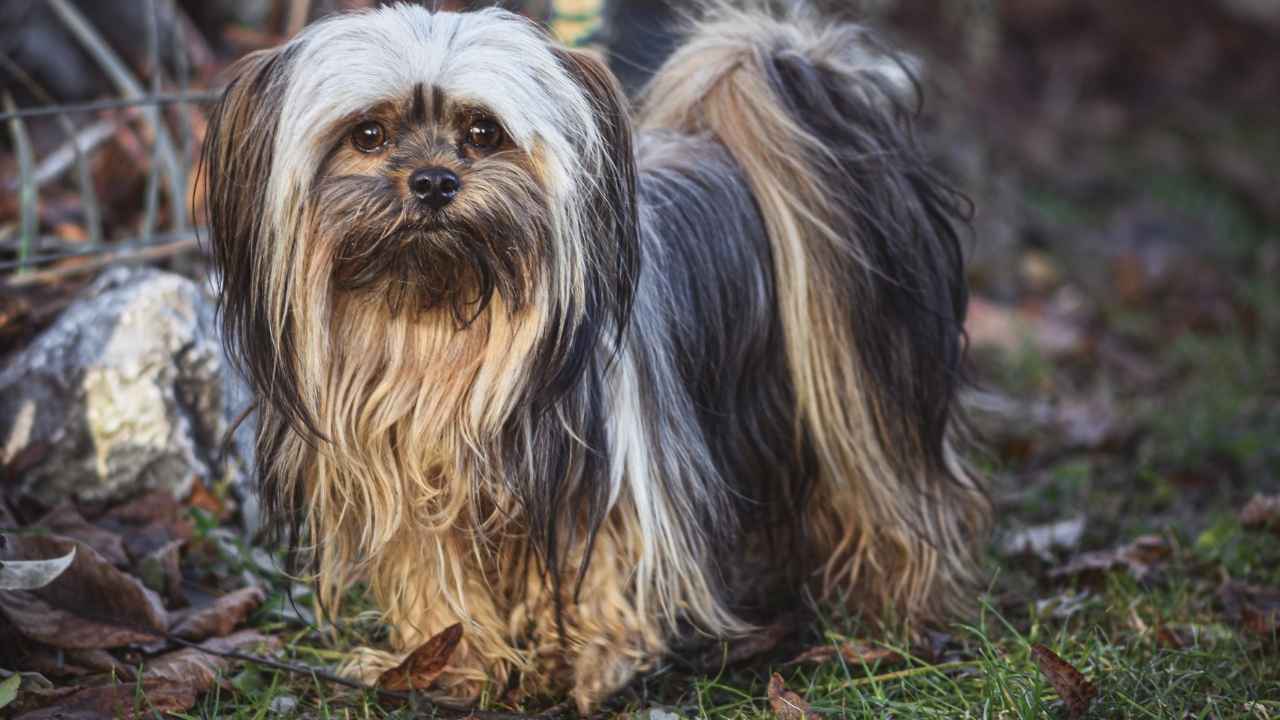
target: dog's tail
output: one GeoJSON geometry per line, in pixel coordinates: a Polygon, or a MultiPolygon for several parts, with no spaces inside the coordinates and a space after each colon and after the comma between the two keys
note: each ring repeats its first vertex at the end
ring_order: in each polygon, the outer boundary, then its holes
{"type": "Polygon", "coordinates": [[[714,134],[732,154],[750,185],[771,240],[778,299],[790,373],[797,404],[797,442],[810,444],[819,464],[805,519],[826,558],[822,576],[826,592],[848,593],[863,610],[893,612],[908,620],[933,620],[963,607],[971,592],[977,542],[986,525],[987,499],[953,451],[964,339],[962,325],[967,302],[958,229],[967,219],[969,203],[931,170],[911,129],[918,90],[909,64],[880,49],[863,27],[720,7],[695,24],[691,37],[654,77],[644,94],[641,121],[645,127],[714,134]]]}

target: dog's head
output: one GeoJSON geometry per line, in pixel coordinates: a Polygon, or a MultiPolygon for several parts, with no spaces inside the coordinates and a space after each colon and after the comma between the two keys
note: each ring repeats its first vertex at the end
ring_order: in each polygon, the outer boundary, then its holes
{"type": "Polygon", "coordinates": [[[391,316],[446,317],[460,331],[487,311],[496,297],[508,314],[535,305],[535,315],[562,343],[584,318],[616,312],[621,323],[634,259],[635,221],[633,151],[625,100],[604,65],[589,54],[557,47],[537,25],[509,12],[434,13],[417,6],[400,5],[323,20],[281,48],[254,54],[236,64],[224,96],[212,115],[204,153],[213,255],[222,274],[224,318],[230,341],[261,395],[295,419],[308,422],[294,359],[334,351],[323,344],[344,342],[334,322],[349,308],[391,316]]]}

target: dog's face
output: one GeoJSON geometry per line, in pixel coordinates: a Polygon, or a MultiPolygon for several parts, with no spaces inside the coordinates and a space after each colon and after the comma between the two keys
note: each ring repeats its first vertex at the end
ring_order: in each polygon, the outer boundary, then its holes
{"type": "Polygon", "coordinates": [[[522,305],[539,259],[547,252],[552,208],[545,170],[528,148],[517,143],[499,115],[479,97],[451,97],[441,86],[418,83],[402,97],[389,98],[346,119],[336,129],[332,147],[318,169],[311,195],[317,214],[315,236],[329,243],[336,289],[349,292],[371,291],[386,300],[392,311],[446,306],[464,323],[482,310],[496,290],[512,308],[522,305]]]}
{"type": "Polygon", "coordinates": [[[539,27],[509,12],[433,13],[419,6],[399,5],[332,18],[313,25],[284,47],[249,56],[236,66],[224,97],[211,116],[205,149],[212,247],[223,278],[224,316],[228,334],[259,392],[296,420],[316,412],[300,391],[304,376],[321,383],[320,367],[355,322],[365,327],[412,315],[437,323],[441,311],[458,331],[469,326],[498,300],[508,314],[536,305],[530,316],[545,326],[534,335],[549,337],[544,356],[530,359],[545,386],[558,384],[601,327],[623,323],[635,260],[635,226],[633,149],[625,99],[603,63],[587,54],[558,47],[539,27]]]}

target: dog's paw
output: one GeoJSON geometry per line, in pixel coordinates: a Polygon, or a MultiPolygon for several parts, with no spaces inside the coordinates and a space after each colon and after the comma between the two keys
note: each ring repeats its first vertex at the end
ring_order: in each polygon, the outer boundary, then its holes
{"type": "Polygon", "coordinates": [[[637,674],[645,669],[646,663],[617,647],[601,644],[592,644],[583,649],[577,658],[574,668],[573,698],[581,714],[585,716],[602,702],[626,686],[637,674]]]}
{"type": "Polygon", "coordinates": [[[368,647],[360,647],[352,651],[349,658],[339,667],[339,674],[344,677],[357,680],[368,685],[376,685],[379,678],[387,671],[398,666],[402,661],[404,656],[368,647]]]}

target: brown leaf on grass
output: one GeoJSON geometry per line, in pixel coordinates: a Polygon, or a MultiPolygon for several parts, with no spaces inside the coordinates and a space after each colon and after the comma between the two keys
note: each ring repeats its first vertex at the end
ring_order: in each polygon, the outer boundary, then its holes
{"type": "Polygon", "coordinates": [[[750,635],[716,644],[701,654],[696,661],[695,668],[709,672],[715,672],[722,668],[738,664],[772,651],[780,645],[794,629],[794,624],[788,621],[771,624],[750,635]]]}
{"type": "Polygon", "coordinates": [[[1171,550],[1164,538],[1158,535],[1146,535],[1138,538],[1129,544],[1109,550],[1084,553],[1077,556],[1068,563],[1049,572],[1049,578],[1059,580],[1074,578],[1096,581],[1100,580],[1110,571],[1126,568],[1134,578],[1140,580],[1144,578],[1161,562],[1169,557],[1171,550]]]}
{"type": "Polygon", "coordinates": [[[448,661],[462,638],[463,631],[461,623],[456,623],[433,637],[409,655],[400,665],[385,672],[378,678],[377,685],[383,689],[395,691],[406,691],[426,689],[431,685],[447,666],[448,661]]]}
{"type": "Polygon", "coordinates": [[[904,658],[895,651],[850,640],[839,643],[812,647],[804,651],[788,662],[788,665],[805,663],[820,664],[831,661],[838,657],[843,658],[845,663],[858,666],[869,665],[879,662],[890,664],[901,662],[904,658]]]}
{"type": "Polygon", "coordinates": [[[1040,671],[1044,675],[1066,706],[1070,718],[1080,717],[1086,713],[1090,705],[1097,695],[1097,688],[1076,668],[1046,647],[1040,644],[1033,644],[1029,650],[1040,671]]]}
{"type": "Polygon", "coordinates": [[[100,687],[87,687],[58,698],[53,703],[18,716],[12,720],[138,720],[182,712],[194,706],[197,696],[189,687],[144,680],[140,683],[125,683],[100,687]]]}
{"type": "Polygon", "coordinates": [[[774,716],[780,720],[817,720],[821,717],[811,710],[811,706],[802,697],[786,688],[783,678],[777,673],[773,673],[768,684],[768,697],[774,716]]]}
{"type": "MultiPolygon", "coordinates": [[[[194,706],[200,695],[210,689],[220,676],[224,675],[233,660],[204,652],[197,648],[186,648],[149,661],[138,681],[101,687],[88,687],[68,693],[60,692],[51,694],[44,706],[20,716],[14,720],[104,720],[108,718],[140,719],[184,712],[194,706]]],[[[199,648],[223,653],[240,651],[259,645],[274,647],[279,641],[252,631],[243,631],[227,637],[213,639],[201,644],[199,648]]]]}
{"type": "Polygon", "coordinates": [[[152,641],[167,628],[167,614],[159,597],[135,578],[120,571],[87,545],[63,537],[30,535],[10,538],[5,553],[8,559],[36,559],[63,555],[75,547],[76,553],[71,566],[50,584],[37,590],[0,592],[0,610],[27,637],[52,646],[70,649],[109,648],[152,641]]]}
{"type": "Polygon", "coordinates": [[[230,633],[265,601],[265,593],[260,587],[249,586],[222,596],[206,607],[196,608],[175,616],[173,625],[172,634],[184,639],[194,641],[213,636],[222,636],[230,633]]]}
{"type": "Polygon", "coordinates": [[[1268,530],[1280,536],[1280,495],[1267,496],[1256,493],[1239,513],[1239,520],[1244,527],[1249,529],[1268,530]]]}
{"type": "Polygon", "coordinates": [[[244,630],[228,636],[210,639],[200,644],[199,648],[187,648],[166,654],[146,662],[143,673],[144,679],[188,686],[197,694],[207,691],[231,663],[231,659],[211,654],[205,650],[221,653],[238,652],[248,648],[265,645],[273,649],[279,641],[252,630],[244,630]]]}
{"type": "Polygon", "coordinates": [[[1280,631],[1280,590],[1252,585],[1235,581],[1226,581],[1218,591],[1219,598],[1226,613],[1234,618],[1243,629],[1250,633],[1266,639],[1276,638],[1280,631]]]}

